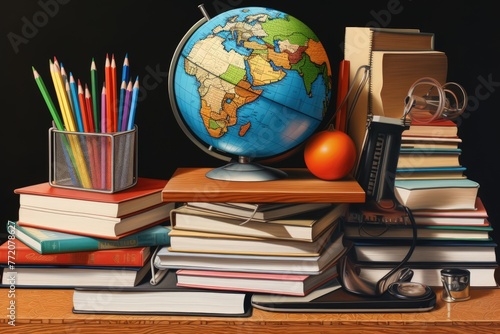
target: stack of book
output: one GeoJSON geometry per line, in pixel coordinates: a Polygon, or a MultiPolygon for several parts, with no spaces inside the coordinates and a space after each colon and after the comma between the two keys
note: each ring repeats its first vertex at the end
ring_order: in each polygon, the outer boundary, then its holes
{"type": "Polygon", "coordinates": [[[109,287],[136,286],[150,271],[150,260],[152,256],[152,248],[169,244],[169,214],[175,205],[163,202],[161,192],[168,181],[158,179],[140,178],[135,186],[117,193],[101,193],[70,189],[52,187],[48,182],[19,188],[14,191],[20,196],[19,221],[9,221],[7,229],[12,237],[0,246],[1,252],[0,262],[3,273],[1,284],[8,285],[13,282],[20,287],[55,287],[64,288],[82,286],[100,286],[109,287]]]}
{"type": "Polygon", "coordinates": [[[176,270],[178,286],[209,289],[267,293],[304,296],[319,286],[337,276],[336,262],[346,251],[339,222],[348,208],[348,204],[312,203],[226,203],[188,202],[171,211],[171,219],[170,246],[162,247],[158,252],[154,261],[155,267],[161,270],[176,270]]]}
{"type": "MultiPolygon", "coordinates": [[[[417,121],[414,116],[409,128],[403,131],[398,161],[394,177],[396,201],[412,210],[417,226],[417,245],[407,264],[416,272],[413,280],[432,286],[441,286],[440,270],[449,267],[469,269],[471,273],[471,286],[496,286],[494,271],[497,265],[495,254],[496,245],[490,237],[492,229],[486,212],[478,195],[479,184],[467,178],[460,160],[461,150],[457,124],[450,119],[437,119],[430,122],[417,121]]],[[[356,71],[363,66],[370,67],[368,85],[362,87],[357,102],[352,99],[348,102],[352,111],[348,130],[361,152],[366,129],[367,113],[395,118],[402,117],[405,100],[413,84],[424,77],[432,78],[442,85],[446,84],[447,60],[445,53],[434,50],[434,34],[421,32],[417,29],[395,29],[360,27],[346,27],[344,59],[350,61],[350,81],[354,82],[356,71]]],[[[361,274],[373,279],[380,278],[405,257],[412,239],[412,230],[406,213],[380,203],[378,207],[367,205],[353,206],[344,225],[346,237],[354,242],[354,253],[361,268],[361,274]]],[[[415,89],[412,94],[422,96],[429,92],[415,89]]],[[[418,119],[425,119],[422,113],[418,119]]]]}

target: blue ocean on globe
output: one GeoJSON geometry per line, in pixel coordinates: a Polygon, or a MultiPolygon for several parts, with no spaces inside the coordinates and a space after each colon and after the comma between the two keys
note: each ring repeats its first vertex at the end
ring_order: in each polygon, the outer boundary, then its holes
{"type": "Polygon", "coordinates": [[[299,145],[314,133],[323,119],[331,99],[331,69],[326,52],[315,34],[303,23],[290,15],[273,9],[257,7],[247,7],[228,11],[213,17],[199,26],[181,47],[173,79],[173,84],[177,109],[185,124],[196,137],[207,145],[228,154],[252,159],[276,156],[299,145]]]}

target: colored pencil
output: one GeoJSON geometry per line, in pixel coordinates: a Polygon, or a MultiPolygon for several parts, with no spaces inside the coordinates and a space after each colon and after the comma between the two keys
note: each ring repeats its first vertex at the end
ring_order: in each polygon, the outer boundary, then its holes
{"type": "Polygon", "coordinates": [[[105,64],[105,76],[106,98],[106,132],[113,132],[112,113],[113,109],[112,104],[112,88],[113,86],[111,80],[112,80],[111,67],[110,60],[108,55],[106,55],[105,64]]]}
{"type": "Polygon", "coordinates": [[[122,120],[121,127],[120,131],[126,131],[128,126],[128,119],[130,110],[130,106],[132,95],[133,85],[132,80],[129,80],[126,91],[124,101],[124,107],[122,120]]]}
{"type": "MultiPolygon", "coordinates": [[[[62,80],[63,84],[65,88],[66,93],[69,98],[70,111],[71,109],[74,118],[75,115],[74,110],[73,101],[71,97],[71,90],[67,73],[66,74],[65,68],[62,63],[59,63],[60,73],[62,80]]],[[[57,60],[54,61],[57,63],[57,60]]]]}
{"type": "Polygon", "coordinates": [[[38,86],[44,100],[50,112],[55,125],[57,129],[63,131],[64,129],[64,125],[55,106],[53,101],[50,96],[44,82],[42,78],[39,74],[34,67],[32,67],[34,78],[38,86]]]}
{"type": "MultiPolygon", "coordinates": [[[[106,139],[108,138],[101,137],[101,160],[100,158],[101,165],[101,177],[100,182],[101,180],[100,187],[102,189],[106,189],[106,182],[107,184],[106,175],[107,166],[106,161],[107,152],[106,146],[107,148],[106,139]]],[[[106,133],[107,125],[107,110],[106,85],[104,82],[101,94],[101,133],[106,133]]]]}
{"type": "Polygon", "coordinates": [[[73,74],[70,71],[70,78],[69,83],[70,85],[71,99],[73,102],[73,111],[75,116],[77,128],[79,132],[83,132],[85,131],[83,121],[83,116],[84,112],[81,110],[78,95],[78,90],[77,83],[75,82],[73,74]]]}
{"type": "Polygon", "coordinates": [[[51,67],[51,71],[53,74],[53,78],[54,84],[56,91],[56,93],[59,97],[60,106],[67,131],[72,131],[72,132],[76,131],[76,127],[71,109],[70,110],[69,99],[62,81],[62,77],[60,71],[57,61],[55,58],[54,62],[49,62],[53,65],[51,67]]]}
{"type": "Polygon", "coordinates": [[[99,132],[100,130],[100,115],[98,99],[98,93],[97,74],[97,70],[94,58],[92,58],[90,73],[91,75],[91,88],[92,104],[92,108],[95,128],[95,132],[99,132]]]}
{"type": "Polygon", "coordinates": [[[96,132],[96,125],[94,120],[93,107],[93,98],[87,85],[88,84],[85,84],[84,93],[85,104],[87,113],[89,121],[89,126],[90,132],[96,132]]]}
{"type": "Polygon", "coordinates": [[[111,98],[112,113],[113,121],[112,119],[113,124],[112,128],[112,132],[116,132],[117,130],[118,114],[118,103],[117,92],[118,88],[117,87],[116,68],[116,64],[114,54],[112,54],[111,62],[110,67],[111,65],[111,85],[112,83],[111,92],[112,95],[111,98]]]}
{"type": "Polygon", "coordinates": [[[122,68],[122,80],[121,78],[122,85],[120,91],[119,103],[118,116],[117,130],[120,131],[121,129],[122,120],[123,116],[124,100],[124,96],[126,93],[126,87],[129,80],[129,63],[128,54],[126,54],[125,57],[122,68]]]}
{"type": "Polygon", "coordinates": [[[128,117],[128,125],[127,130],[132,130],[134,126],[136,112],[137,106],[137,102],[139,90],[139,77],[137,76],[134,84],[131,103],[129,116],[128,117]]]}

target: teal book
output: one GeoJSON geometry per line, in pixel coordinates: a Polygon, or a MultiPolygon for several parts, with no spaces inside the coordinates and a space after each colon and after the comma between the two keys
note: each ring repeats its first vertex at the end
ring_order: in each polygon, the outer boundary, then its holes
{"type": "Polygon", "coordinates": [[[16,237],[31,248],[41,254],[48,254],[108,249],[121,248],[129,248],[145,246],[157,246],[170,245],[170,239],[169,234],[170,230],[170,226],[160,225],[156,225],[140,231],[130,234],[119,239],[105,239],[61,232],[17,225],[17,223],[9,222],[10,229],[14,226],[16,237]]]}

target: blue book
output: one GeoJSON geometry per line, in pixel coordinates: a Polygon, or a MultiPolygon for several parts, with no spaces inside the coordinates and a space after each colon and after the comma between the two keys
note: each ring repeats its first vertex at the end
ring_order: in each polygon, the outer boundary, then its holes
{"type": "MultiPolygon", "coordinates": [[[[170,230],[170,226],[160,225],[156,225],[123,237],[119,239],[105,239],[61,232],[30,227],[15,224],[15,234],[18,239],[34,250],[41,254],[48,254],[108,249],[119,248],[129,248],[145,246],[151,246],[170,245],[170,240],[169,234],[170,230]]],[[[9,222],[10,226],[14,223],[9,222]]]]}

